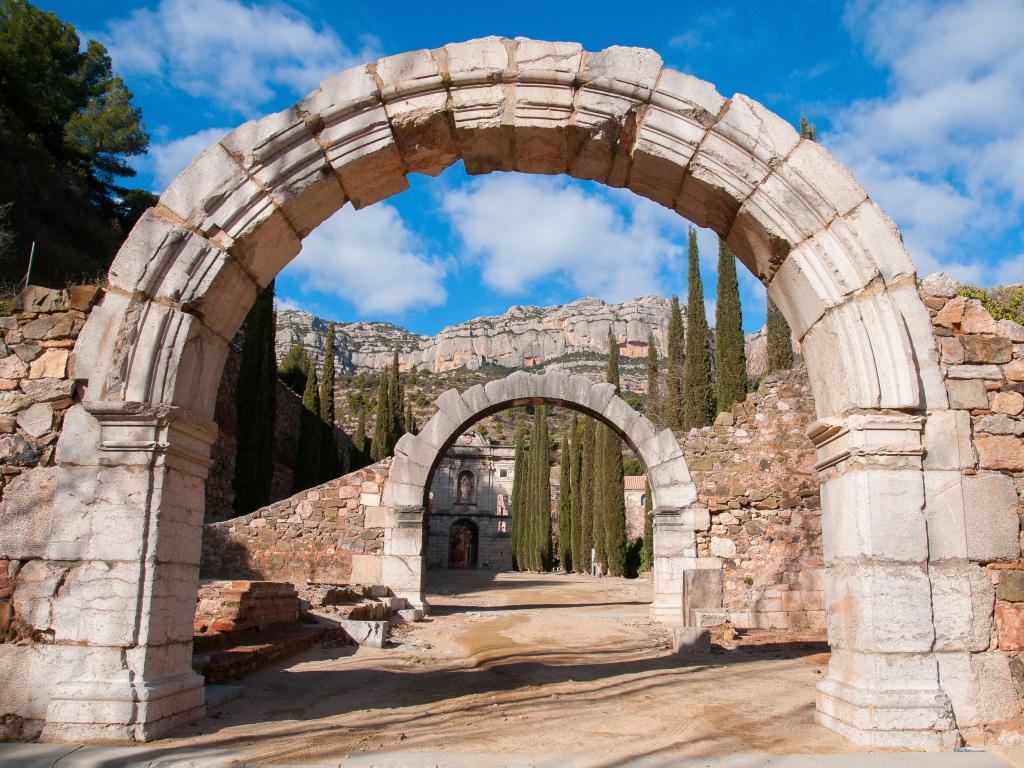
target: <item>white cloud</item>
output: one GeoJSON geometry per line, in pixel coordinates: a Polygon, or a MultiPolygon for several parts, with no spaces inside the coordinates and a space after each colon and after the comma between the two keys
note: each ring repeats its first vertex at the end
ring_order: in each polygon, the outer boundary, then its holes
{"type": "Polygon", "coordinates": [[[427,254],[416,235],[409,230],[396,209],[387,203],[380,203],[359,211],[347,206],[315,230],[303,243],[302,252],[286,267],[285,272],[300,280],[305,290],[335,295],[353,304],[363,317],[379,314],[395,316],[414,308],[427,308],[444,304],[448,296],[443,283],[446,272],[444,265],[427,254]]]}
{"type": "Polygon", "coordinates": [[[922,275],[942,268],[964,281],[999,282],[999,258],[992,258],[991,250],[1012,237],[1024,210],[1024,47],[1020,44],[1024,22],[1024,0],[958,0],[954,2],[857,0],[846,5],[846,23],[863,42],[870,60],[890,71],[889,88],[885,96],[856,102],[833,115],[833,132],[823,139],[901,225],[909,249],[922,275]]]}
{"type": "Polygon", "coordinates": [[[127,17],[109,22],[105,30],[95,35],[107,45],[117,70],[123,74],[153,79],[247,116],[282,89],[301,94],[310,90],[323,78],[352,65],[376,57],[377,41],[371,37],[362,38],[359,51],[353,51],[330,29],[315,23],[282,3],[245,3],[238,0],[160,0],[156,7],[133,10],[127,17]]]}
{"type": "Polygon", "coordinates": [[[185,169],[198,154],[228,133],[230,129],[224,128],[210,128],[185,137],[151,145],[146,161],[152,171],[154,183],[158,190],[164,189],[181,171],[185,169]]]}
{"type": "Polygon", "coordinates": [[[479,263],[485,284],[504,294],[519,294],[545,280],[557,279],[568,284],[580,293],[618,301],[645,293],[666,293],[665,271],[677,269],[680,258],[685,268],[685,221],[673,213],[629,193],[590,192],[581,186],[559,178],[497,174],[476,179],[444,195],[443,208],[464,245],[464,258],[479,263]]]}

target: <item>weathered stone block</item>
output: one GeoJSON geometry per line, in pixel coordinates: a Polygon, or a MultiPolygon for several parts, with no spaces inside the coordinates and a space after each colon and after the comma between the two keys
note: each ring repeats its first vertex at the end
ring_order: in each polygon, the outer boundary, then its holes
{"type": "Polygon", "coordinates": [[[999,580],[998,585],[997,596],[999,600],[1011,602],[1024,602],[1024,571],[1016,570],[1001,570],[997,572],[999,580]]]}
{"type": "Polygon", "coordinates": [[[967,334],[959,337],[964,349],[966,363],[991,364],[1002,364],[1010,361],[1012,357],[1012,347],[1009,339],[1004,336],[967,334]]]}
{"type": "Polygon", "coordinates": [[[925,423],[923,439],[925,450],[923,465],[925,469],[953,469],[960,470],[974,467],[975,457],[971,439],[971,418],[969,412],[962,410],[946,410],[929,413],[925,423]]]}
{"type": "Polygon", "coordinates": [[[977,447],[979,459],[979,466],[984,469],[1005,470],[1016,472],[1024,471],[1024,440],[1018,437],[1006,435],[980,436],[976,438],[975,443],[977,447]]]}
{"type": "Polygon", "coordinates": [[[953,706],[958,727],[968,727],[1000,722],[1015,716],[1020,712],[1010,674],[1008,657],[998,652],[976,654],[964,653],[936,653],[942,689],[947,693],[953,706]]]}
{"type": "Polygon", "coordinates": [[[947,379],[946,384],[949,395],[951,408],[958,409],[979,409],[988,407],[988,396],[983,382],[976,379],[961,380],[947,379]]]}
{"type": "Polygon", "coordinates": [[[951,565],[929,567],[932,588],[932,600],[936,634],[935,651],[985,651],[989,646],[994,598],[992,583],[986,572],[975,564],[951,565]]]}

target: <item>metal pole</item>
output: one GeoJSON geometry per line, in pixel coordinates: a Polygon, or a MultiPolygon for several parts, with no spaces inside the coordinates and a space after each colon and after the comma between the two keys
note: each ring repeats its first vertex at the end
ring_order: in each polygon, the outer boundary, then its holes
{"type": "Polygon", "coordinates": [[[31,246],[27,272],[25,278],[25,287],[27,288],[30,282],[30,278],[33,264],[36,247],[36,243],[37,242],[33,241],[31,246]]]}

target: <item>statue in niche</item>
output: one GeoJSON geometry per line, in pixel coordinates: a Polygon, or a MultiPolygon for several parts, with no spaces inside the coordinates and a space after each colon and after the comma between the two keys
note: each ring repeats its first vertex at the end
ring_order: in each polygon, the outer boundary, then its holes
{"type": "Polygon", "coordinates": [[[457,503],[462,504],[472,504],[473,482],[473,475],[468,470],[460,473],[458,480],[458,486],[457,503]]]}

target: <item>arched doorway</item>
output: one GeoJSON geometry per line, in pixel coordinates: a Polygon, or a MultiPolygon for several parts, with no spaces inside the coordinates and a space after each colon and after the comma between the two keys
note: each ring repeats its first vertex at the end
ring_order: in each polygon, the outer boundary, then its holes
{"type": "MultiPolygon", "coordinates": [[[[652,50],[616,47],[593,53],[576,44],[490,38],[392,56],[333,76],[292,108],[245,124],[202,153],[138,222],[110,269],[108,292],[91,315],[76,347],[77,375],[87,387],[86,402],[69,410],[56,456],[61,475],[53,490],[51,529],[83,534],[25,542],[26,550],[76,564],[74,575],[53,603],[55,638],[45,657],[29,649],[19,659],[26,673],[44,681],[48,738],[150,739],[202,710],[203,688],[188,663],[203,513],[203,486],[216,427],[210,420],[226,350],[256,295],[300,250],[302,238],[348,201],[359,209],[406,189],[406,173],[435,175],[461,158],[469,173],[508,171],[570,175],[632,190],[716,231],[764,284],[802,344],[820,420],[810,434],[819,450],[832,662],[818,698],[819,721],[861,743],[938,748],[957,738],[952,708],[938,678],[928,541],[931,536],[964,539],[954,519],[932,514],[929,479],[958,483],[922,465],[924,425],[948,407],[925,308],[915,290],[915,273],[895,226],[852,176],[816,142],[800,138],[791,125],[741,93],[725,99],[709,84],[667,68],[652,50]],[[109,608],[93,620],[80,620],[98,594],[109,608]]],[[[399,559],[421,553],[422,484],[394,477],[384,503],[393,519],[389,553],[399,559]]],[[[693,498],[671,502],[655,487],[654,504],[678,515],[672,550],[682,580],[695,559],[685,543],[699,521],[685,518],[693,498]]],[[[470,392],[453,395],[420,437],[433,451],[442,444],[461,408],[480,409],[470,392]]],[[[944,621],[970,625],[970,601],[958,607],[944,606],[944,621]]],[[[562,397],[524,387],[497,400],[562,397]]],[[[646,461],[654,483],[660,461],[646,461]]]]}
{"type": "Polygon", "coordinates": [[[479,539],[479,532],[476,524],[469,519],[461,518],[453,523],[449,531],[449,546],[448,569],[473,569],[477,567],[477,563],[479,539]]]}

